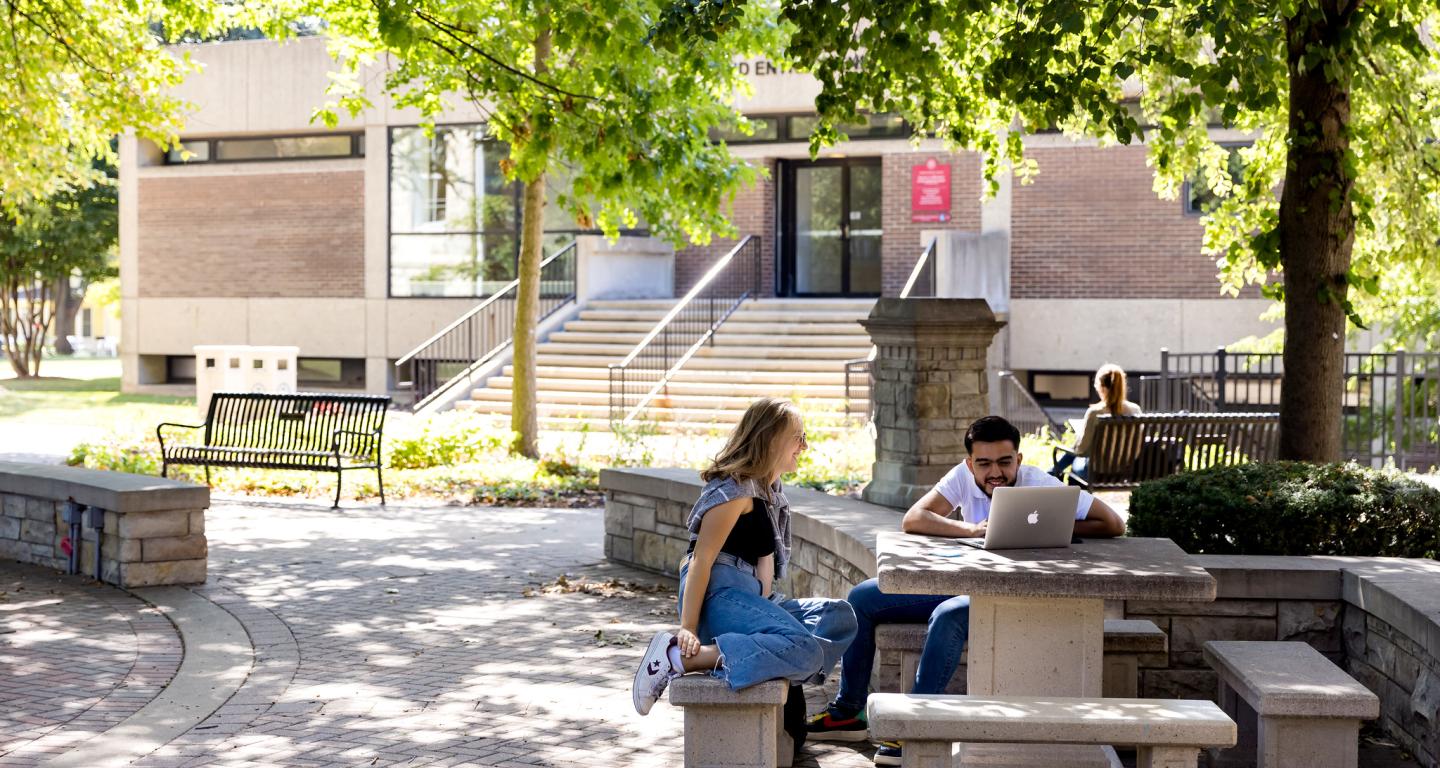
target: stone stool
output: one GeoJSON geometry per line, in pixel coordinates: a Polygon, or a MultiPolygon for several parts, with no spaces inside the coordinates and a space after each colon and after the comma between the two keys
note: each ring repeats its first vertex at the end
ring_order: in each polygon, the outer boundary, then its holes
{"type": "Polygon", "coordinates": [[[788,680],[767,681],[734,693],[723,681],[706,674],[691,674],[674,679],[668,687],[671,705],[684,708],[684,768],[786,768],[792,764],[794,750],[793,741],[783,728],[782,713],[789,689],[788,680]]]}

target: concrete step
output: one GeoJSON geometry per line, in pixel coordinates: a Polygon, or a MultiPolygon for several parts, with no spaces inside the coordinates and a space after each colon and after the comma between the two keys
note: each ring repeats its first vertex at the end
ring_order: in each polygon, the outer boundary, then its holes
{"type": "MultiPolygon", "coordinates": [[[[790,356],[772,357],[753,355],[745,358],[723,357],[713,357],[697,354],[688,361],[683,369],[688,371],[711,370],[790,371],[823,372],[834,373],[843,380],[843,361],[851,356],[863,357],[863,353],[851,352],[830,358],[810,359],[799,359],[790,356]]],[[[607,376],[606,366],[624,359],[619,355],[552,354],[542,348],[537,351],[537,366],[594,367],[607,376]]]]}
{"type": "MultiPolygon", "coordinates": [[[[821,335],[732,333],[730,328],[723,327],[715,337],[715,345],[720,346],[781,347],[838,347],[861,348],[863,344],[857,344],[853,337],[846,335],[821,335]]],[[[632,348],[645,338],[643,333],[592,332],[574,331],[567,329],[550,335],[546,344],[627,344],[632,348]]]]}
{"type": "MultiPolygon", "coordinates": [[[[750,322],[839,323],[857,323],[866,315],[849,312],[819,311],[776,311],[759,308],[742,307],[730,316],[732,321],[750,322]]],[[[666,310],[587,309],[580,311],[577,319],[587,321],[649,321],[652,326],[665,316],[666,310]]]]}
{"type": "MultiPolygon", "coordinates": [[[[845,393],[844,385],[822,384],[799,384],[790,382],[768,383],[745,383],[725,380],[709,381],[695,381],[673,380],[666,386],[670,395],[729,395],[752,398],[768,395],[775,395],[808,399],[844,399],[845,393]]],[[[537,380],[536,385],[539,392],[586,392],[609,393],[608,378],[552,378],[544,377],[537,380]]],[[[509,391],[513,386],[513,380],[509,375],[489,378],[485,387],[509,391]]],[[[851,386],[850,397],[861,400],[868,396],[868,388],[862,380],[851,386]]]]}
{"type": "MultiPolygon", "coordinates": [[[[743,410],[722,410],[687,408],[671,408],[653,407],[646,410],[646,418],[659,422],[677,422],[725,424],[736,424],[743,415],[743,410]]],[[[537,406],[537,417],[542,418],[571,418],[608,420],[610,413],[608,405],[555,404],[540,402],[537,406]]],[[[510,402],[469,400],[457,403],[457,409],[478,413],[509,414],[510,402]]],[[[837,411],[835,417],[840,418],[844,414],[837,411]]],[[[822,427],[817,419],[816,427],[822,427]]]]}
{"type": "MultiPolygon", "coordinates": [[[[607,433],[611,431],[611,424],[608,417],[603,418],[593,417],[587,418],[577,417],[541,416],[536,419],[540,429],[546,431],[579,431],[584,430],[597,433],[607,433]]],[[[667,422],[662,429],[666,434],[710,434],[726,432],[734,426],[729,423],[697,422],[667,422]]],[[[829,424],[816,423],[806,425],[807,433],[813,435],[818,433],[831,434],[844,431],[853,427],[844,423],[838,424],[829,424]]],[[[508,429],[508,414],[492,414],[499,425],[508,429]]],[[[643,428],[641,424],[632,425],[632,429],[643,428]]],[[[456,407],[464,409],[463,403],[456,407]]],[[[473,413],[482,413],[479,411],[469,411],[473,413]]]]}
{"type": "MultiPolygon", "coordinates": [[[[702,357],[735,360],[737,367],[742,367],[748,359],[836,360],[842,361],[866,356],[870,350],[866,347],[840,346],[755,346],[730,344],[722,345],[717,341],[717,346],[700,346],[692,360],[702,357]]],[[[630,344],[547,342],[537,347],[537,356],[581,356],[602,358],[612,362],[618,362],[631,352],[635,345],[630,344]]],[[[672,352],[679,354],[684,348],[673,348],[672,352]]]]}
{"type": "MultiPolygon", "coordinates": [[[[692,368],[686,367],[671,381],[678,382],[714,382],[728,385],[742,384],[797,385],[844,385],[844,366],[830,366],[812,371],[790,370],[744,370],[692,368]]],[[[608,368],[602,367],[569,365],[570,359],[555,364],[537,366],[537,376],[543,378],[609,380],[608,368]]],[[[866,377],[852,374],[852,385],[866,383],[866,377]]],[[[513,377],[513,365],[502,368],[502,376],[513,377]]]]}
{"type": "MultiPolygon", "coordinates": [[[[658,407],[726,411],[744,411],[757,398],[753,397],[714,395],[684,395],[671,392],[658,394],[652,402],[658,407]]],[[[537,393],[537,402],[558,405],[592,405],[609,407],[609,392],[563,391],[540,389],[537,393]]],[[[472,392],[472,400],[504,403],[508,405],[511,401],[511,389],[496,386],[476,389],[472,392]]],[[[805,407],[817,410],[841,412],[845,411],[845,401],[840,398],[801,398],[805,407]]],[[[852,401],[851,409],[863,410],[865,406],[864,400],[852,401]]]]}
{"type": "MultiPolygon", "coordinates": [[[[869,335],[856,323],[843,322],[833,323],[815,323],[809,322],[785,324],[766,322],[748,322],[733,317],[721,326],[719,333],[723,335],[731,333],[743,334],[802,335],[853,336],[869,344],[869,335]]],[[[619,321],[571,320],[564,325],[564,332],[606,333],[632,333],[642,336],[655,327],[655,322],[631,321],[619,321]]]]}

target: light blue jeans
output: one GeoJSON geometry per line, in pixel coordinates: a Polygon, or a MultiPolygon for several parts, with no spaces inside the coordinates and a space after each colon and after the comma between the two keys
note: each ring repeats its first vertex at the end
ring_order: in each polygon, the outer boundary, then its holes
{"type": "MultiPolygon", "coordinates": [[[[857,623],[853,609],[844,600],[819,598],[771,600],[761,596],[761,582],[752,574],[731,565],[718,562],[712,567],[700,615],[697,636],[703,644],[717,644],[722,658],[714,674],[736,691],[771,679],[785,679],[797,683],[823,681],[856,636],[857,623]]],[[[687,557],[680,571],[680,594],[676,609],[683,612],[683,597],[691,559],[687,557]]]]}

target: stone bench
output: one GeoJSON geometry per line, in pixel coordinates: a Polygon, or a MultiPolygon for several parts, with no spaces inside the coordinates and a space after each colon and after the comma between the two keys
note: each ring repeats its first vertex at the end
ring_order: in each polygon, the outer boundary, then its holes
{"type": "MultiPolygon", "coordinates": [[[[1167,650],[1167,637],[1152,621],[1107,619],[1105,623],[1104,648],[1103,695],[1108,698],[1135,698],[1138,694],[1138,680],[1140,657],[1147,654],[1164,654],[1167,650]]],[[[920,623],[880,624],[876,629],[876,652],[894,651],[900,654],[900,686],[907,689],[913,684],[928,625],[920,623]]],[[[965,675],[956,673],[951,679],[949,693],[964,692],[965,675]]],[[[965,665],[966,657],[962,654],[961,665],[965,665]]]]}
{"type": "Polygon", "coordinates": [[[1379,717],[1379,699],[1307,643],[1292,642],[1209,641],[1203,647],[1204,659],[1219,675],[1219,703],[1239,724],[1239,741],[1233,749],[1211,752],[1211,766],[1259,766],[1263,768],[1357,768],[1359,722],[1379,717]]]}
{"type": "Polygon", "coordinates": [[[1137,744],[1137,768],[1195,768],[1201,749],[1235,744],[1236,724],[1211,701],[1002,696],[984,697],[941,695],[874,694],[868,699],[867,716],[873,739],[904,742],[902,765],[906,768],[950,767],[953,743],[984,744],[1107,745],[1137,744]]]}
{"type": "Polygon", "coordinates": [[[792,764],[794,750],[793,741],[783,728],[782,712],[789,690],[789,682],[784,680],[767,681],[738,692],[731,691],[726,683],[707,674],[690,674],[674,679],[669,685],[669,700],[672,706],[684,708],[684,768],[784,768],[792,764]]]}

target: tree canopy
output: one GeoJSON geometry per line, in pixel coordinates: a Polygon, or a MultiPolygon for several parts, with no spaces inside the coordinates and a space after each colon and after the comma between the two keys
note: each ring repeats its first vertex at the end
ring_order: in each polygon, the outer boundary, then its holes
{"type": "MultiPolygon", "coordinates": [[[[1281,396],[1283,457],[1333,460],[1339,449],[1340,358],[1346,326],[1378,321],[1400,341],[1440,340],[1440,186],[1437,182],[1440,55],[1426,34],[1440,18],[1435,3],[1418,0],[1289,0],[1215,3],[1208,0],[1052,0],[1026,1],[851,0],[844,3],[785,0],[781,15],[795,27],[788,55],[807,66],[824,86],[815,103],[822,117],[816,144],[835,140],[834,127],[867,110],[901,112],[921,130],[985,154],[984,171],[992,186],[1005,168],[1036,172],[1024,156],[1023,133],[1055,127],[1108,142],[1146,141],[1158,193],[1174,196],[1187,179],[1201,178],[1220,199],[1205,219],[1205,249],[1216,257],[1222,286],[1232,293],[1251,283],[1285,303],[1286,386],[1281,396]],[[1251,136],[1238,179],[1230,173],[1229,150],[1212,139],[1212,127],[1230,127],[1251,136]]],[[[733,23],[745,0],[675,3],[655,30],[661,40],[692,40],[733,23]]]]}

